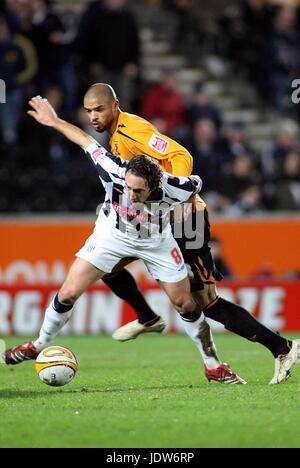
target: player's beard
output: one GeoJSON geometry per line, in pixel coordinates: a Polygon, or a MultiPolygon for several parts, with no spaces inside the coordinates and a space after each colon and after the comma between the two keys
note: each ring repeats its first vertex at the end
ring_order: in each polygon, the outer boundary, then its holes
{"type": "Polygon", "coordinates": [[[106,130],[104,126],[94,126],[94,129],[97,131],[95,132],[102,133],[106,130]]]}

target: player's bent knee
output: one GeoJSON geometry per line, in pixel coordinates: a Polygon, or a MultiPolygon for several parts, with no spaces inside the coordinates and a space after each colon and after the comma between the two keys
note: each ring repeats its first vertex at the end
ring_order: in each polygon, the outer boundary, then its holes
{"type": "Polygon", "coordinates": [[[178,297],[177,298],[173,300],[173,305],[175,306],[176,310],[182,313],[193,312],[195,309],[195,304],[193,300],[191,298],[189,294],[188,296],[184,296],[178,297]]]}
{"type": "Polygon", "coordinates": [[[215,285],[210,285],[209,289],[207,291],[207,299],[209,303],[213,302],[217,297],[217,293],[215,285]]]}
{"type": "Polygon", "coordinates": [[[214,301],[217,297],[217,293],[215,285],[205,285],[205,286],[204,290],[193,292],[193,297],[195,301],[202,309],[206,307],[214,301]]]}
{"type": "Polygon", "coordinates": [[[74,304],[80,295],[76,289],[71,287],[62,287],[60,291],[59,290],[58,299],[59,301],[64,304],[74,304]]]}

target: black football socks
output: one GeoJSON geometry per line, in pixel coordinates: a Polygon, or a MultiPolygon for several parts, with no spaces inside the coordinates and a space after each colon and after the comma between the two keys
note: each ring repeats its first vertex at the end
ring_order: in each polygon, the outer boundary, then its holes
{"type": "Polygon", "coordinates": [[[141,292],[138,288],[134,278],[125,268],[119,272],[113,275],[106,276],[102,278],[105,284],[121,299],[127,302],[135,311],[137,315],[139,323],[144,324],[148,326],[152,325],[158,321],[160,317],[152,310],[145,300],[141,292]]]}
{"type": "Polygon", "coordinates": [[[246,310],[240,306],[230,302],[222,298],[218,298],[202,310],[205,316],[223,324],[226,329],[248,340],[259,343],[269,349],[275,358],[281,354],[287,354],[290,350],[292,346],[292,342],[271,331],[259,322],[246,310]]]}

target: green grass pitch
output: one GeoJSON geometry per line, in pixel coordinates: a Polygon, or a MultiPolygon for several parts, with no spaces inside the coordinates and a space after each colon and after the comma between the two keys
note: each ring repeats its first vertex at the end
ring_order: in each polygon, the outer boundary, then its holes
{"type": "MultiPolygon", "coordinates": [[[[230,335],[216,335],[215,339],[221,358],[248,381],[248,385],[223,385],[206,381],[197,349],[186,336],[153,336],[144,336],[132,342],[119,343],[108,337],[61,337],[54,342],[69,347],[77,356],[79,363],[78,374],[69,385],[59,388],[50,387],[40,382],[35,372],[33,362],[27,362],[13,367],[0,364],[0,447],[94,447],[117,448],[191,448],[214,447],[300,447],[300,366],[295,366],[291,379],[281,385],[269,386],[268,382],[273,374],[274,361],[272,355],[261,346],[230,335]]],[[[25,341],[17,337],[6,340],[6,344],[10,346],[25,341]]]]}

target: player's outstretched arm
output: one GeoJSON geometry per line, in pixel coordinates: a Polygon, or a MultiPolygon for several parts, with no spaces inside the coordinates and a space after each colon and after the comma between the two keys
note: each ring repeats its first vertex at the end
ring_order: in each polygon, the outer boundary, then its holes
{"type": "Polygon", "coordinates": [[[33,118],[42,125],[51,127],[64,135],[68,139],[74,143],[80,146],[85,150],[91,143],[95,143],[94,139],[79,128],[74,125],[59,118],[54,109],[48,101],[47,99],[43,99],[41,96],[37,96],[31,99],[29,103],[32,109],[27,112],[33,118]]]}

